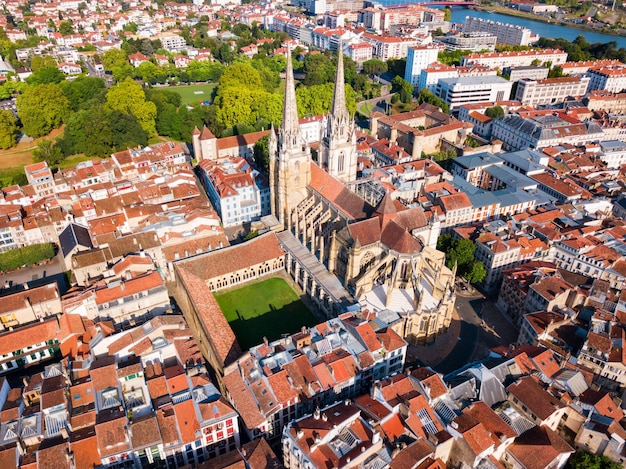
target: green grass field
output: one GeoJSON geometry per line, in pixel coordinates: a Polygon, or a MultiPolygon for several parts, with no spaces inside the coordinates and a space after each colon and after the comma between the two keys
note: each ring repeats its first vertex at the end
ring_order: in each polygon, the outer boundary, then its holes
{"type": "Polygon", "coordinates": [[[281,337],[285,333],[295,333],[303,326],[315,325],[318,321],[300,299],[297,293],[282,278],[271,278],[266,280],[224,293],[215,294],[216,299],[222,310],[224,315],[232,328],[239,343],[243,350],[247,350],[251,347],[262,343],[264,337],[271,341],[281,337]]]}
{"type": "Polygon", "coordinates": [[[205,84],[189,85],[181,85],[164,88],[162,88],[168,91],[172,91],[177,93],[181,96],[182,104],[195,104],[199,102],[211,99],[212,90],[218,85],[213,83],[203,83],[205,84]]]}

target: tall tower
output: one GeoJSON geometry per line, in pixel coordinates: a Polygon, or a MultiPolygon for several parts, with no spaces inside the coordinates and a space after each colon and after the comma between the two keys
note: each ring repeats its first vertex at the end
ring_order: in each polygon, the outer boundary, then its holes
{"type": "Polygon", "coordinates": [[[351,119],[346,105],[342,43],[340,42],[338,51],[337,72],[331,111],[326,120],[320,144],[320,158],[321,166],[333,176],[345,182],[356,180],[357,164],[356,135],[354,121],[351,119]]]}
{"type": "Polygon", "coordinates": [[[296,207],[307,195],[307,187],[310,183],[311,173],[311,156],[309,147],[302,137],[298,118],[291,54],[289,51],[287,57],[285,92],[283,118],[277,137],[272,127],[269,140],[270,164],[271,203],[272,213],[288,229],[291,225],[291,215],[296,207]]]}

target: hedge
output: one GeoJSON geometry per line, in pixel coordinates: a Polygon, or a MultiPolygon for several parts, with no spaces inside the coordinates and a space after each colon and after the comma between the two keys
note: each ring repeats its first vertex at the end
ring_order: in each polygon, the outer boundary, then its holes
{"type": "Polygon", "coordinates": [[[33,265],[46,260],[52,259],[55,255],[55,248],[53,243],[45,243],[26,246],[21,248],[9,250],[0,254],[0,272],[4,272],[10,270],[14,270],[26,265],[33,265]]]}

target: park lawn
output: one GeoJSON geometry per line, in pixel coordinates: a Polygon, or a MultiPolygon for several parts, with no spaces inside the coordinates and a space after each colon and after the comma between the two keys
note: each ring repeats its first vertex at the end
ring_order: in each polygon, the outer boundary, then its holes
{"type": "Polygon", "coordinates": [[[251,347],[261,344],[264,336],[270,341],[280,338],[282,334],[289,334],[297,332],[304,326],[311,326],[317,324],[317,320],[300,299],[298,295],[283,278],[271,278],[266,280],[223,293],[216,293],[215,297],[234,333],[242,349],[247,350],[251,347]]]}
{"type": "Polygon", "coordinates": [[[213,83],[203,83],[205,84],[171,86],[163,89],[168,91],[172,91],[181,95],[182,105],[191,104],[195,104],[204,101],[210,100],[213,90],[217,85],[213,83]],[[201,92],[203,94],[194,94],[201,92]]]}

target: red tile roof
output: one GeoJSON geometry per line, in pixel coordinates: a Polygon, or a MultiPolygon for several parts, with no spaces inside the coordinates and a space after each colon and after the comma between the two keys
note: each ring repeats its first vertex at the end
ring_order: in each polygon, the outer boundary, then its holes
{"type": "Polygon", "coordinates": [[[314,163],[311,163],[311,176],[310,187],[316,192],[329,201],[348,217],[352,220],[358,220],[366,218],[373,213],[374,209],[363,199],[348,189],[338,180],[334,178],[314,163]]]}
{"type": "Polygon", "coordinates": [[[241,349],[213,294],[209,289],[203,280],[187,270],[186,267],[179,269],[177,265],[178,272],[182,281],[190,295],[192,302],[201,324],[206,332],[208,337],[222,364],[225,366],[236,360],[241,354],[241,349]]]}
{"type": "Polygon", "coordinates": [[[246,268],[250,266],[263,263],[284,256],[284,252],[275,234],[271,232],[252,239],[246,242],[177,262],[176,267],[191,273],[200,279],[207,280],[246,268]]]}

